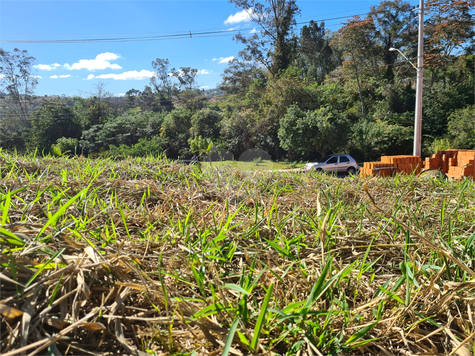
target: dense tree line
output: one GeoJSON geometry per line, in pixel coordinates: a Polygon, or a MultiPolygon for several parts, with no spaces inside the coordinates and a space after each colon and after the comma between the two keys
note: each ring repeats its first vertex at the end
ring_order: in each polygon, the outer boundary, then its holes
{"type": "MultiPolygon", "coordinates": [[[[296,20],[300,11],[295,0],[232,0],[238,9],[247,10],[260,30],[251,36],[239,34],[234,39],[244,45],[239,57],[230,62],[224,73],[219,87],[226,95],[210,97],[198,89],[196,81],[197,70],[189,67],[171,68],[168,59],[158,58],[151,63],[156,74],[143,90],[130,89],[123,98],[112,97],[101,84],[90,97],[34,97],[36,81],[31,73],[33,58],[25,51],[16,50],[11,53],[0,50],[0,69],[3,94],[0,98],[1,117],[0,142],[2,149],[35,150],[45,153],[126,156],[136,156],[163,153],[172,158],[190,156],[195,151],[207,151],[211,146],[232,152],[235,158],[250,148],[259,148],[269,153],[273,159],[308,160],[333,152],[348,152],[360,160],[375,159],[384,154],[412,154],[416,73],[413,67],[389,48],[397,48],[415,62],[417,42],[417,26],[412,5],[402,0],[384,1],[371,9],[367,16],[350,18],[336,33],[327,30],[324,23],[309,22],[298,31],[296,20]]],[[[471,9],[475,1],[429,0],[427,6],[425,59],[423,109],[423,154],[444,148],[471,148],[475,147],[474,90],[474,21],[471,9]]]]}

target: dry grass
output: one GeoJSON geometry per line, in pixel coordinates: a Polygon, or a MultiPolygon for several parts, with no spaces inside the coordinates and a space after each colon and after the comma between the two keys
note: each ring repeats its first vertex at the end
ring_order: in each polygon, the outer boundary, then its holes
{"type": "Polygon", "coordinates": [[[368,354],[451,354],[468,355],[473,353],[475,296],[473,261],[475,254],[475,187],[472,181],[454,182],[420,181],[410,176],[377,179],[337,178],[329,176],[271,172],[243,172],[230,168],[185,167],[157,159],[114,161],[14,156],[0,151],[1,329],[1,355],[68,354],[246,355],[250,354],[285,355],[368,354]]]}

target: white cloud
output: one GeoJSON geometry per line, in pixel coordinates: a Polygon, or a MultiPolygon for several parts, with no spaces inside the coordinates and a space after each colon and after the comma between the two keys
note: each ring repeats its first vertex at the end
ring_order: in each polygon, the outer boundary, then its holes
{"type": "Polygon", "coordinates": [[[219,61],[220,64],[224,63],[228,63],[234,59],[236,57],[232,56],[228,56],[230,57],[223,57],[217,58],[213,58],[212,61],[219,61]]]}
{"type": "Polygon", "coordinates": [[[230,24],[230,25],[243,22],[248,22],[252,21],[251,16],[253,12],[253,8],[249,8],[251,9],[241,11],[229,16],[224,22],[224,24],[230,24]]]}
{"type": "Polygon", "coordinates": [[[58,78],[58,75],[53,75],[49,77],[55,79],[58,78]]]}
{"type": "Polygon", "coordinates": [[[261,31],[257,31],[255,27],[248,33],[254,34],[255,33],[259,32],[261,31]]]}
{"type": "Polygon", "coordinates": [[[123,93],[120,93],[115,96],[119,97],[123,97],[127,94],[123,93]]]}
{"type": "MultiPolygon", "coordinates": [[[[133,71],[129,71],[118,74],[104,74],[96,76],[95,77],[95,78],[104,79],[125,80],[137,80],[148,79],[154,76],[155,74],[154,72],[147,70],[142,70],[139,72],[135,70],[133,71]]],[[[92,79],[92,77],[88,76],[88,79],[92,79]]]]}
{"type": "Polygon", "coordinates": [[[200,89],[205,89],[209,88],[209,86],[201,86],[200,89]]]}
{"type": "Polygon", "coordinates": [[[67,78],[71,76],[72,75],[58,75],[60,76],[56,75],[53,75],[49,77],[53,79],[62,78],[67,78]]]}
{"type": "Polygon", "coordinates": [[[1,74],[0,73],[0,78],[5,78],[5,75],[1,74]]]}
{"type": "Polygon", "coordinates": [[[104,52],[106,53],[102,53],[96,56],[96,60],[107,61],[115,60],[121,57],[117,54],[112,53],[108,52],[104,52]]]}
{"type": "Polygon", "coordinates": [[[204,75],[209,74],[212,72],[206,69],[203,69],[199,71],[199,74],[204,75]]]}
{"type": "Polygon", "coordinates": [[[111,69],[121,69],[122,67],[115,63],[111,64],[110,61],[120,58],[120,56],[116,54],[107,52],[97,55],[95,59],[82,59],[77,62],[70,65],[66,63],[64,67],[70,70],[75,70],[86,69],[90,71],[98,70],[102,70],[110,68],[111,69]]]}
{"type": "Polygon", "coordinates": [[[33,78],[37,79],[41,79],[43,77],[39,76],[30,76],[33,78]]]}
{"type": "Polygon", "coordinates": [[[91,75],[88,75],[87,80],[93,79],[95,76],[93,74],[89,74],[91,75]]]}
{"type": "Polygon", "coordinates": [[[54,69],[58,66],[61,66],[59,65],[60,64],[56,65],[57,63],[51,65],[45,64],[34,65],[33,67],[38,69],[40,70],[44,70],[49,71],[54,69]]]}

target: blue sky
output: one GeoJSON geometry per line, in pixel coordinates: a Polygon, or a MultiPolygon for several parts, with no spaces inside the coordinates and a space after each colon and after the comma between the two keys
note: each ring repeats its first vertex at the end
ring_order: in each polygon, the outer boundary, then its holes
{"type": "MultiPolygon", "coordinates": [[[[105,89],[115,95],[121,95],[131,88],[142,90],[148,84],[152,70],[151,61],[157,58],[168,58],[172,67],[191,67],[199,70],[197,81],[200,87],[212,89],[216,87],[229,60],[237,56],[243,45],[232,41],[233,31],[239,30],[244,34],[253,31],[255,25],[233,5],[224,0],[206,1],[88,1],[44,1],[0,0],[0,47],[8,51],[18,48],[25,49],[36,58],[36,75],[40,76],[36,95],[77,95],[86,96],[95,91],[98,83],[106,83],[105,89]],[[96,39],[94,43],[90,41],[68,43],[31,43],[31,41],[60,40],[82,40],[96,39]],[[161,36],[183,34],[191,32],[191,36],[155,40],[161,36]],[[224,32],[206,37],[192,33],[220,30],[224,32]],[[97,39],[116,39],[115,42],[98,42],[97,39]],[[30,43],[13,43],[5,41],[30,41],[30,43]]],[[[344,18],[325,21],[327,29],[336,31],[344,20],[358,14],[366,14],[372,5],[377,5],[379,1],[323,1],[297,1],[302,13],[296,21],[302,23],[340,17],[344,18]]],[[[409,1],[416,6],[419,1],[409,1]]]]}

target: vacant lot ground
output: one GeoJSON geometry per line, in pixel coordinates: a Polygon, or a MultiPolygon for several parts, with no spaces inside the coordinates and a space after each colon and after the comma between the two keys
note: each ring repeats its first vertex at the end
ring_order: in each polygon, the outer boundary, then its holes
{"type": "Polygon", "coordinates": [[[205,161],[199,162],[206,167],[223,168],[232,168],[243,171],[252,171],[265,170],[263,171],[272,170],[283,170],[300,168],[304,166],[304,163],[298,164],[294,164],[286,162],[275,162],[267,160],[257,160],[248,162],[240,161],[227,161],[207,162],[205,161]]]}
{"type": "Polygon", "coordinates": [[[415,354],[468,354],[473,351],[475,296],[474,290],[475,188],[473,181],[443,182],[436,180],[420,181],[408,175],[377,179],[345,178],[287,172],[245,172],[232,168],[184,166],[161,160],[141,159],[120,161],[21,157],[0,152],[1,334],[1,355],[28,354],[240,355],[415,354]]]}

